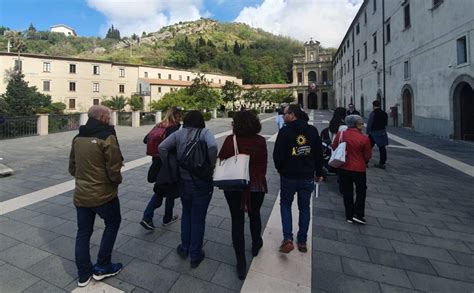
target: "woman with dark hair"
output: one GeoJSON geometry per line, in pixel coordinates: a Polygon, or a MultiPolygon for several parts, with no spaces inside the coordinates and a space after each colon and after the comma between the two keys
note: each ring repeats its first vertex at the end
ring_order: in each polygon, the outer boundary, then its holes
{"type": "Polygon", "coordinates": [[[175,197],[178,197],[177,186],[177,182],[168,181],[165,188],[163,182],[157,181],[157,177],[162,178],[164,174],[168,178],[170,178],[168,169],[162,168],[162,162],[157,148],[162,140],[169,136],[180,128],[180,124],[182,117],[182,110],[178,107],[174,107],[166,111],[165,118],[150,131],[145,137],[143,141],[147,146],[147,150],[149,146],[153,148],[148,154],[152,156],[152,161],[151,170],[149,172],[150,176],[155,178],[149,178],[149,182],[155,182],[154,189],[153,187],[154,193],[147,206],[143,214],[142,220],[140,223],[146,230],[154,230],[155,227],[153,221],[154,211],[162,205],[164,197],[166,197],[165,206],[165,213],[163,219],[163,226],[169,225],[178,220],[177,214],[173,216],[173,212],[175,197]]]}
{"type": "Polygon", "coordinates": [[[333,140],[334,142],[334,138],[337,132],[340,131],[347,129],[344,120],[346,116],[346,109],[342,107],[339,107],[335,109],[335,110],[329,124],[329,135],[332,143],[333,140]]]}
{"type": "Polygon", "coordinates": [[[247,266],[245,254],[245,239],[244,234],[245,212],[247,212],[250,220],[250,228],[252,239],[252,255],[257,256],[262,245],[260,209],[264,199],[264,195],[268,192],[266,179],[267,159],[267,153],[266,140],[258,134],[261,130],[261,124],[258,117],[251,111],[236,112],[233,118],[233,135],[229,135],[225,140],[218,156],[221,160],[227,159],[235,155],[234,149],[233,136],[235,134],[239,153],[250,155],[249,171],[250,175],[250,184],[245,190],[224,190],[224,194],[230,209],[232,222],[232,239],[237,262],[237,271],[238,277],[242,280],[246,278],[247,266]]]}
{"type": "Polygon", "coordinates": [[[201,173],[197,174],[189,171],[180,165],[179,171],[180,175],[179,189],[182,205],[181,232],[181,243],[177,248],[177,252],[183,259],[190,255],[191,263],[191,268],[197,268],[205,256],[204,251],[202,250],[205,227],[205,220],[208,207],[212,196],[213,190],[212,171],[215,164],[217,152],[217,145],[213,134],[205,126],[203,115],[198,111],[193,110],[187,113],[183,121],[183,128],[175,132],[162,142],[159,148],[161,157],[165,165],[170,151],[177,150],[177,157],[181,162],[189,150],[190,143],[197,141],[207,146],[207,158],[210,171],[205,174],[201,173]]]}

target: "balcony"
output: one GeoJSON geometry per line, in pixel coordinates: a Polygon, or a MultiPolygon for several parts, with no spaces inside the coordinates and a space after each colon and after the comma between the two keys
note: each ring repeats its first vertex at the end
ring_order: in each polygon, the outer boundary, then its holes
{"type": "Polygon", "coordinates": [[[151,96],[151,91],[143,91],[139,92],[135,92],[131,94],[135,96],[140,96],[142,97],[147,96],[151,96]]]}

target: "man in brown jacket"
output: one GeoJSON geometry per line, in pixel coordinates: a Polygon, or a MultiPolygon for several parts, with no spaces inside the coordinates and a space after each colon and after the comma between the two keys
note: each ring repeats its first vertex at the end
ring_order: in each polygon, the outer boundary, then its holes
{"type": "Polygon", "coordinates": [[[89,118],[85,126],[81,126],[78,134],[73,140],[69,163],[69,173],[75,177],[74,205],[76,206],[78,228],[75,249],[75,258],[79,276],[78,287],[85,287],[93,277],[96,281],[118,274],[122,268],[122,263],[111,263],[111,255],[121,221],[120,206],[117,194],[118,190],[118,185],[122,182],[121,169],[123,165],[123,158],[118,143],[114,127],[109,125],[110,119],[110,111],[107,107],[96,105],[90,108],[88,112],[89,118]],[[105,228],[102,238],[96,266],[91,263],[89,248],[96,214],[104,220],[105,228]]]}

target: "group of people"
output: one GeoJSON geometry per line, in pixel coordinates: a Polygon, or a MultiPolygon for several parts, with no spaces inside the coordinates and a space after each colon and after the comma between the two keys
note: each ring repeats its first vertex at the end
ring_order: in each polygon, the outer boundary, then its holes
{"type": "MultiPolygon", "coordinates": [[[[206,127],[203,115],[198,111],[189,111],[184,117],[180,108],[174,107],[167,112],[163,121],[156,125],[144,139],[147,144],[147,153],[152,156],[152,164],[148,173],[148,182],[154,182],[153,194],[145,209],[140,223],[146,230],[154,230],[153,212],[165,202],[164,227],[178,220],[178,216],[173,214],[175,199],[179,197],[182,203],[181,226],[181,240],[175,252],[184,259],[189,257],[191,268],[197,268],[205,257],[203,243],[207,211],[214,190],[212,174],[217,158],[224,160],[234,156],[234,135],[240,153],[249,155],[250,182],[244,189],[224,189],[224,195],[229,207],[232,223],[232,239],[237,265],[237,274],[240,279],[245,279],[247,272],[244,231],[245,213],[248,213],[252,242],[252,255],[257,256],[263,245],[260,209],[268,191],[266,178],[267,162],[267,151],[266,140],[259,133],[262,127],[258,116],[249,110],[235,113],[232,124],[232,134],[227,137],[219,151],[213,134],[206,127]],[[186,159],[197,144],[205,149],[204,153],[205,161],[198,172],[186,165],[186,159]]],[[[118,187],[122,180],[121,169],[124,164],[114,127],[110,125],[110,110],[103,106],[97,105],[89,108],[87,124],[80,127],[78,135],[73,139],[69,164],[69,172],[75,179],[74,205],[76,206],[78,227],[75,250],[75,258],[79,276],[78,287],[86,286],[92,279],[99,280],[116,275],[122,270],[122,264],[110,262],[112,251],[121,221],[118,187]],[[96,265],[92,264],[89,249],[96,214],[104,220],[105,226],[96,265]]],[[[322,143],[317,128],[308,123],[308,116],[299,105],[292,104],[283,108],[283,125],[279,131],[273,151],[274,165],[280,175],[280,208],[283,238],[279,251],[287,254],[295,248],[291,206],[296,193],[299,212],[298,231],[296,237],[296,247],[300,252],[307,253],[307,234],[311,217],[310,202],[316,183],[323,180],[323,166],[322,143]]],[[[335,131],[332,147],[336,148],[342,140],[347,143],[347,161],[338,171],[343,192],[347,220],[365,224],[364,211],[366,183],[365,168],[371,154],[371,143],[368,137],[362,134],[363,120],[359,115],[350,115],[344,118],[337,117],[348,129],[335,131]],[[357,196],[354,209],[353,190],[355,183],[357,196]]],[[[377,135],[381,132],[378,113],[368,122],[377,135]]],[[[380,138],[373,138],[377,145],[380,138]]]]}

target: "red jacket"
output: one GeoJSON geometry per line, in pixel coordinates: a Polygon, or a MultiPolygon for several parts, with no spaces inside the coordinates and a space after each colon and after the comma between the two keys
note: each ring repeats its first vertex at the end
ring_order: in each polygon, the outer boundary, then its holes
{"type": "MultiPolygon", "coordinates": [[[[239,153],[250,155],[249,169],[250,173],[250,192],[268,192],[266,179],[267,161],[267,152],[266,141],[261,135],[253,135],[251,136],[237,136],[237,144],[239,153]]],[[[230,135],[226,137],[218,156],[222,160],[234,156],[233,135],[230,135]]]]}
{"type": "Polygon", "coordinates": [[[360,132],[357,128],[350,128],[345,131],[337,133],[332,145],[332,149],[335,150],[339,144],[339,140],[341,133],[343,133],[342,140],[344,142],[346,142],[346,163],[339,168],[350,171],[363,172],[367,171],[366,170],[366,164],[370,159],[372,154],[372,150],[369,138],[365,135],[360,132]]]}

